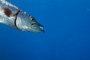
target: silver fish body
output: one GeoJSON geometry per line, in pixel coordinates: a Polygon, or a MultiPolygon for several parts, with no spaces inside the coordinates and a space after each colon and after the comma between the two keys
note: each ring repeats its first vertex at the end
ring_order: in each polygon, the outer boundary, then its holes
{"type": "Polygon", "coordinates": [[[17,7],[10,3],[4,0],[0,0],[0,23],[2,23],[13,27],[23,31],[33,32],[38,33],[43,33],[44,32],[43,27],[43,26],[36,21],[34,17],[31,16],[17,7]]]}

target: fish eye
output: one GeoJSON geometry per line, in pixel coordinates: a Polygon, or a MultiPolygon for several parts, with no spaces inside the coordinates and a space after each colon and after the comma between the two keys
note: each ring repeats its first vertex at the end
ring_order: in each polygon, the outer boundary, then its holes
{"type": "Polygon", "coordinates": [[[30,16],[30,20],[33,21],[35,20],[34,17],[30,16]]]}

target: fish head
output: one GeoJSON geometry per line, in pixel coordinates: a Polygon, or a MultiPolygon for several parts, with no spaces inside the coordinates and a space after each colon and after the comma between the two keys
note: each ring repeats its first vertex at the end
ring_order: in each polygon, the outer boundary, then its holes
{"type": "Polygon", "coordinates": [[[20,29],[24,31],[28,31],[28,32],[34,32],[34,33],[44,33],[43,26],[41,24],[37,22],[34,17],[25,15],[24,17],[22,17],[22,19],[21,18],[19,20],[17,20],[17,24],[20,29]],[[21,20],[19,21],[19,20],[21,20]],[[19,23],[20,22],[20,23],[19,23]]]}
{"type": "Polygon", "coordinates": [[[30,16],[29,29],[27,30],[32,32],[39,33],[43,33],[44,32],[43,27],[41,24],[36,21],[34,17],[30,16]]]}

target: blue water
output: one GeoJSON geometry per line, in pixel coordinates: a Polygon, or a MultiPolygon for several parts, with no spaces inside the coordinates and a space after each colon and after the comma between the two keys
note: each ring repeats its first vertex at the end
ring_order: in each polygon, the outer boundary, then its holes
{"type": "Polygon", "coordinates": [[[35,17],[37,21],[41,23],[44,27],[45,33],[38,33],[24,32],[8,26],[3,24],[0,24],[0,60],[90,60],[90,0],[6,0],[17,6],[28,13],[29,14],[35,17]]]}

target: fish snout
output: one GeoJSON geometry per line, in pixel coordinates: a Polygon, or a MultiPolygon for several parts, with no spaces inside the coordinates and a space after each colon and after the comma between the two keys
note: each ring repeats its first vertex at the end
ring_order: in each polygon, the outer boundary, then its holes
{"type": "Polygon", "coordinates": [[[44,31],[45,33],[44,28],[41,24],[37,23],[32,23],[34,24],[30,24],[32,25],[32,30],[33,28],[34,32],[39,33],[44,33],[44,31]]]}

